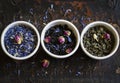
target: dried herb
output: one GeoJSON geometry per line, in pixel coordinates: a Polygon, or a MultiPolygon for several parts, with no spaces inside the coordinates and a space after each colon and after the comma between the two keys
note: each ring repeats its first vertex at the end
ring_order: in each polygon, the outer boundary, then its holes
{"type": "Polygon", "coordinates": [[[32,29],[27,26],[19,25],[15,26],[14,26],[11,28],[6,32],[4,42],[5,42],[5,46],[8,52],[12,55],[18,57],[23,57],[28,55],[32,52],[33,52],[36,46],[37,42],[35,41],[37,41],[37,37],[35,33],[32,29]]]}
{"type": "Polygon", "coordinates": [[[63,55],[68,54],[71,52],[72,52],[72,51],[75,47],[76,43],[76,39],[74,38],[76,38],[74,34],[72,32],[68,27],[67,25],[56,25],[52,27],[46,32],[44,41],[45,43],[46,48],[52,53],[59,55],[63,55]]]}
{"type": "Polygon", "coordinates": [[[83,42],[86,49],[90,54],[101,57],[109,54],[114,46],[114,41],[113,34],[103,26],[95,26],[97,27],[93,27],[89,29],[86,33],[83,38],[83,42]]]}

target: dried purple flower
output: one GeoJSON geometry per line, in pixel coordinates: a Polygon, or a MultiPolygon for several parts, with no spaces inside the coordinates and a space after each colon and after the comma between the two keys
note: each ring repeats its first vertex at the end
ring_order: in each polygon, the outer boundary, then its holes
{"type": "Polygon", "coordinates": [[[49,36],[44,39],[44,40],[46,43],[50,43],[51,39],[51,37],[49,36]]]}
{"type": "Polygon", "coordinates": [[[50,64],[49,60],[45,59],[43,60],[42,61],[42,67],[47,68],[49,65],[50,64]]]}
{"type": "Polygon", "coordinates": [[[68,53],[68,55],[71,51],[72,53],[72,48],[68,48],[67,50],[66,48],[66,53],[68,53]]]}
{"type": "Polygon", "coordinates": [[[104,35],[105,40],[106,39],[110,39],[110,34],[106,33],[104,35]]]}
{"type": "Polygon", "coordinates": [[[23,39],[22,35],[16,35],[15,37],[15,41],[17,44],[21,44],[23,40],[23,39]]]}
{"type": "Polygon", "coordinates": [[[69,36],[71,35],[71,32],[69,30],[65,30],[67,31],[64,31],[64,35],[69,36]]]}
{"type": "Polygon", "coordinates": [[[64,44],[65,40],[66,39],[62,36],[61,35],[58,39],[58,40],[60,44],[64,44]]]}

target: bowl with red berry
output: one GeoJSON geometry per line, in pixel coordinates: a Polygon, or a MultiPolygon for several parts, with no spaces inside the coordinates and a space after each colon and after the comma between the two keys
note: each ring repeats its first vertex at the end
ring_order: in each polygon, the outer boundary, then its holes
{"type": "Polygon", "coordinates": [[[75,26],[75,25],[70,22],[66,20],[59,19],[57,20],[52,21],[46,25],[42,31],[41,36],[41,44],[46,53],[55,58],[66,58],[74,54],[77,50],[79,46],[80,42],[80,35],[78,30],[75,26]]]}
{"type": "Polygon", "coordinates": [[[100,21],[96,21],[94,22],[93,22],[87,25],[83,30],[81,34],[81,47],[86,54],[87,55],[92,58],[97,60],[101,60],[106,59],[114,55],[116,52],[119,46],[119,37],[118,33],[114,27],[110,24],[106,22],[100,21]]]}
{"type": "Polygon", "coordinates": [[[3,31],[1,37],[1,45],[3,50],[6,54],[7,55],[11,58],[17,60],[25,60],[33,56],[37,51],[39,47],[40,43],[40,36],[38,31],[35,26],[28,22],[24,21],[17,21],[15,22],[14,22],[8,25],[3,31]]]}

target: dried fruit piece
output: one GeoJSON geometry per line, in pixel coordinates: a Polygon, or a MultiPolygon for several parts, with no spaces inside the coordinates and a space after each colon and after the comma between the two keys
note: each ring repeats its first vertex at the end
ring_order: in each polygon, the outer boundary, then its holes
{"type": "Polygon", "coordinates": [[[60,44],[64,44],[65,40],[66,39],[62,36],[61,35],[58,39],[58,40],[60,44]]]}
{"type": "Polygon", "coordinates": [[[42,61],[42,67],[47,68],[49,65],[50,64],[49,60],[45,59],[43,60],[42,61]]]}

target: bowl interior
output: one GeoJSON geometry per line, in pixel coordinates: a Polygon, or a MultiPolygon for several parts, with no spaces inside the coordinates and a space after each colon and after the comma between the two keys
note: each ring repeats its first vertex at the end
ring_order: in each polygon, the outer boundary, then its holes
{"type": "Polygon", "coordinates": [[[38,30],[34,27],[36,26],[34,26],[30,23],[23,21],[17,21],[15,22],[14,22],[8,25],[4,30],[1,36],[1,43],[3,51],[10,57],[13,59],[18,60],[23,60],[27,59],[31,57],[35,54],[39,47],[40,43],[40,38],[38,30]],[[18,25],[25,25],[27,29],[28,28],[31,28],[32,31],[33,29],[37,37],[37,41],[35,42],[37,42],[36,47],[33,51],[33,53],[32,51],[29,55],[22,57],[16,57],[12,55],[9,53],[8,52],[5,46],[4,39],[6,34],[9,29],[15,26],[17,26],[18,25]]]}
{"type": "Polygon", "coordinates": [[[119,44],[119,36],[117,32],[113,26],[105,22],[100,21],[96,21],[96,22],[91,23],[86,26],[82,32],[81,37],[81,46],[84,52],[90,57],[94,59],[100,60],[105,59],[110,57],[117,51],[119,44]],[[83,42],[83,38],[85,34],[90,28],[95,27],[96,26],[104,26],[104,28],[105,28],[110,32],[111,32],[114,38],[114,45],[111,52],[107,55],[105,56],[100,57],[90,54],[85,48],[83,42]]]}
{"type": "Polygon", "coordinates": [[[79,33],[77,29],[71,22],[64,20],[56,20],[54,21],[53,21],[47,24],[43,30],[41,34],[41,43],[44,50],[50,55],[56,58],[65,58],[71,56],[73,53],[74,55],[74,53],[78,48],[80,41],[80,37],[79,33]],[[76,38],[76,45],[74,49],[71,53],[64,55],[57,55],[52,53],[47,50],[44,43],[44,39],[46,31],[52,27],[56,25],[61,25],[59,24],[64,25],[64,24],[68,25],[68,27],[74,34],[76,38]]]}

